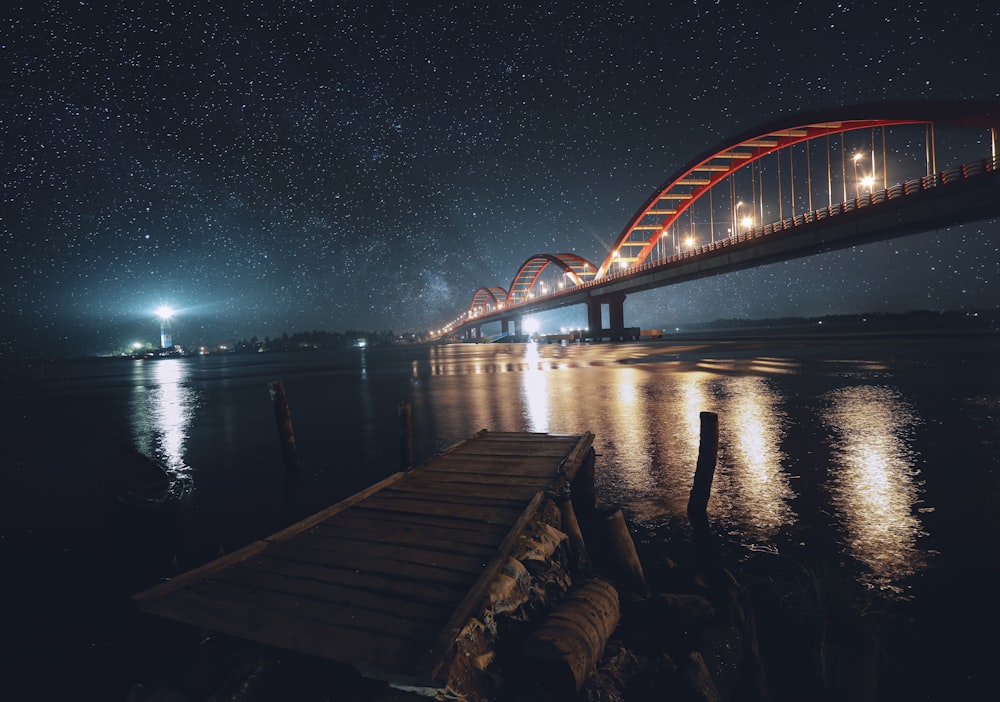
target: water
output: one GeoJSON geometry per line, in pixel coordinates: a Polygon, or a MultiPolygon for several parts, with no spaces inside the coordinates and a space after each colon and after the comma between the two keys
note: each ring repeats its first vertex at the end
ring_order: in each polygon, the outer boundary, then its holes
{"type": "Polygon", "coordinates": [[[647,544],[686,534],[686,504],[698,450],[699,412],[715,411],[720,417],[720,453],[708,517],[739,553],[787,556],[829,551],[899,622],[884,675],[913,699],[934,699],[938,693],[984,689],[988,656],[971,643],[972,623],[994,637],[998,610],[990,598],[996,573],[1000,415],[999,335],[989,332],[903,334],[793,335],[732,339],[687,338],[655,343],[576,345],[465,345],[381,348],[244,356],[223,355],[151,361],[100,359],[8,368],[6,384],[13,397],[4,424],[8,463],[2,533],[12,611],[2,659],[42,680],[70,666],[74,689],[102,689],[104,698],[124,698],[130,671],[108,669],[130,615],[128,595],[161,579],[244,545],[396,471],[399,465],[398,403],[412,405],[415,457],[420,460],[482,429],[595,434],[598,491],[606,502],[621,505],[647,544]],[[179,499],[165,506],[121,504],[122,466],[139,466],[137,453],[156,459],[169,475],[168,491],[179,499]],[[288,490],[267,383],[283,379],[295,429],[300,472],[288,490]],[[935,669],[933,681],[913,673],[935,669]]]}

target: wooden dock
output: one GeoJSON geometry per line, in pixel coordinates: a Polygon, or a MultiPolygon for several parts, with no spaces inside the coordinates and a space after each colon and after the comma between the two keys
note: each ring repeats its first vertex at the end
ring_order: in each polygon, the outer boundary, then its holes
{"type": "Polygon", "coordinates": [[[593,434],[563,435],[481,432],[415,468],[394,475],[282,531],[133,596],[139,610],[207,629],[352,665],[365,676],[394,684],[430,687],[442,685],[447,657],[462,626],[478,613],[490,585],[549,491],[563,489],[592,453],[593,434]]]}

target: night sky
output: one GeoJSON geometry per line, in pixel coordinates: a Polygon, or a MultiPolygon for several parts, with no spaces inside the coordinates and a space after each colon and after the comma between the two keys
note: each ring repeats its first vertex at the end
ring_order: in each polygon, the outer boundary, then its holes
{"type": "MultiPolygon", "coordinates": [[[[887,100],[1000,98],[1000,31],[994,2],[715,1],[582,3],[560,2],[191,2],[184,0],[97,2],[3,2],[0,47],[2,355],[26,352],[57,340],[83,353],[104,353],[135,339],[156,341],[155,308],[166,303],[178,309],[174,341],[191,344],[311,330],[427,331],[459,315],[480,285],[508,286],[518,266],[532,253],[573,251],[599,263],[631,215],[674,169],[731,135],[799,111],[887,100]]],[[[1000,224],[988,221],[645,293],[628,299],[625,323],[650,327],[720,318],[992,307],[1000,300],[1000,224]]]]}

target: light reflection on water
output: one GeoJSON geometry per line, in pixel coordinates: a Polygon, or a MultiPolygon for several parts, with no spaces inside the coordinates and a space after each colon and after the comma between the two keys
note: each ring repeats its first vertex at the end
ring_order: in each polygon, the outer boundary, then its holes
{"type": "Polygon", "coordinates": [[[186,359],[161,359],[154,361],[136,362],[133,371],[133,389],[131,407],[132,429],[136,450],[160,464],[170,478],[172,491],[176,492],[190,489],[193,473],[184,458],[185,446],[197,403],[197,394],[188,384],[189,371],[186,359]]]}
{"type": "Polygon", "coordinates": [[[765,378],[749,376],[722,379],[723,400],[720,410],[720,444],[726,447],[717,491],[720,507],[724,506],[728,523],[739,526],[743,537],[756,542],[766,542],[773,538],[781,528],[792,523],[795,517],[788,503],[793,496],[783,464],[785,457],[780,448],[785,432],[786,421],[780,407],[782,399],[765,378]]]}
{"type": "MultiPolygon", "coordinates": [[[[802,398],[788,395],[796,390],[800,363],[786,358],[717,354],[713,358],[699,357],[699,350],[677,349],[679,353],[625,347],[524,344],[491,349],[451,345],[430,352],[431,376],[454,379],[435,386],[424,400],[438,414],[437,422],[461,427],[453,441],[480,429],[566,433],[595,432],[600,493],[610,502],[623,506],[632,519],[648,524],[686,524],[686,507],[699,449],[701,411],[716,412],[720,418],[719,460],[708,510],[715,527],[749,546],[770,546],[802,527],[792,504],[797,497],[784,446],[791,422],[788,407],[794,403],[797,423],[804,422],[802,398]]],[[[807,483],[819,485],[826,479],[847,554],[865,565],[884,588],[923,567],[916,543],[921,527],[915,507],[920,495],[914,479],[908,429],[915,420],[902,399],[893,391],[878,387],[855,386],[859,377],[885,382],[890,370],[867,361],[847,362],[830,379],[853,384],[826,396],[830,408],[819,410],[834,435],[830,465],[803,464],[807,483]]],[[[814,455],[825,455],[824,446],[813,446],[814,455]]]]}
{"type": "Polygon", "coordinates": [[[527,344],[525,354],[525,367],[521,384],[528,430],[534,432],[549,432],[549,401],[548,378],[550,374],[545,373],[536,344],[527,344]]]}
{"type": "Polygon", "coordinates": [[[894,583],[918,570],[923,560],[916,542],[922,533],[922,525],[913,510],[919,498],[914,451],[910,448],[912,428],[918,423],[914,412],[894,389],[877,386],[851,386],[832,391],[826,398],[830,405],[823,415],[834,435],[832,443],[833,463],[830,470],[829,487],[834,507],[845,532],[846,549],[870,570],[868,577],[876,586],[892,589],[894,583]]]}

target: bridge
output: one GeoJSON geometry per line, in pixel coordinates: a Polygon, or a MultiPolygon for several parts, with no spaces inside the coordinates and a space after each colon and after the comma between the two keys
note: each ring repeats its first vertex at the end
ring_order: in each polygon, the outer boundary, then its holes
{"type": "Polygon", "coordinates": [[[598,264],[574,253],[539,253],[528,256],[506,288],[491,283],[475,290],[469,308],[431,336],[484,340],[483,325],[499,322],[500,338],[523,331],[524,316],[574,305],[586,306],[586,339],[621,339],[632,335],[623,316],[626,295],[700,278],[999,216],[1000,168],[995,134],[1000,123],[1000,103],[971,101],[927,101],[845,107],[787,117],[743,132],[703,152],[671,174],[634,213],[598,264]],[[966,156],[939,168],[939,152],[966,156]]]}

